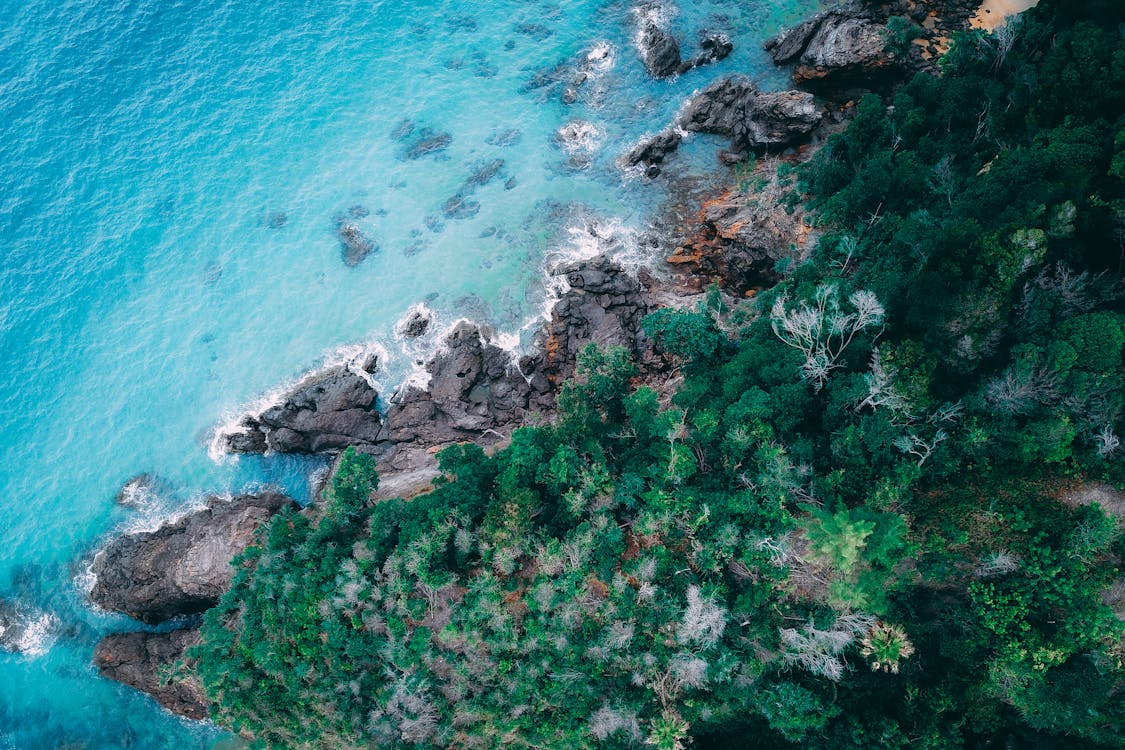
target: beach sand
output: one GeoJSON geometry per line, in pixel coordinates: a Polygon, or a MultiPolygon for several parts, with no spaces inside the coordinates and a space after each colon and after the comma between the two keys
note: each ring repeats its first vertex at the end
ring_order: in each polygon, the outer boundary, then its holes
{"type": "Polygon", "coordinates": [[[972,27],[992,31],[1002,26],[1008,17],[1021,12],[1037,5],[1038,0],[985,0],[980,7],[970,22],[972,27]]]}

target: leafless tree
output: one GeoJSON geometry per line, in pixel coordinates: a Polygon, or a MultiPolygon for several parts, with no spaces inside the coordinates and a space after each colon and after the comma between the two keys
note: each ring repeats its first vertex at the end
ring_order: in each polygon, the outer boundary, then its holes
{"type": "Polygon", "coordinates": [[[803,377],[812,383],[814,390],[819,391],[826,382],[830,372],[837,367],[838,359],[859,332],[882,323],[886,311],[872,292],[861,289],[851,294],[848,300],[854,312],[844,312],[841,307],[838,290],[835,285],[827,284],[818,287],[811,305],[803,300],[794,308],[788,308],[788,300],[784,295],[778,298],[771,310],[771,325],[776,335],[786,344],[801,351],[805,358],[800,370],[803,377]]]}

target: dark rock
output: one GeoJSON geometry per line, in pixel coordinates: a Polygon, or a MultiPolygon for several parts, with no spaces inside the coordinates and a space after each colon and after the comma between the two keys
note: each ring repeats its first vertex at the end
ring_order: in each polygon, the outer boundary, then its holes
{"type": "Polygon", "coordinates": [[[651,307],[639,282],[610,260],[602,256],[561,266],[554,273],[565,277],[570,288],[553,308],[551,320],[541,333],[539,352],[513,362],[511,354],[492,343],[488,329],[465,321],[457,325],[445,339],[443,350],[424,366],[431,377],[428,388],[408,387],[394,397],[385,417],[383,439],[395,449],[383,466],[398,471],[412,471],[429,458],[421,449],[466,440],[486,443],[500,439],[502,432],[526,423],[532,413],[552,410],[555,386],[573,373],[577,353],[589,343],[626,346],[644,361],[648,347],[639,323],[651,307]]]}
{"type": "Polygon", "coordinates": [[[215,605],[230,586],[234,571],[230,561],[253,541],[255,530],[280,509],[294,504],[290,498],[277,493],[268,492],[256,495],[242,495],[229,500],[211,497],[206,507],[154,531],[126,534],[112,541],[96,555],[91,569],[95,580],[90,596],[99,606],[126,614],[149,624],[156,624],[178,616],[197,614],[215,605]]]}
{"type": "Polygon", "coordinates": [[[724,287],[739,296],[751,289],[772,285],[779,281],[778,261],[795,261],[794,255],[806,252],[811,243],[810,236],[799,214],[790,211],[784,203],[784,190],[777,190],[775,185],[751,194],[733,191],[704,203],[700,231],[668,258],[668,262],[685,270],[690,268],[703,284],[718,279],[724,287]]]}
{"type": "Polygon", "coordinates": [[[427,390],[411,386],[396,396],[387,412],[383,437],[397,444],[414,443],[429,446],[481,437],[484,432],[499,426],[522,422],[527,410],[529,388],[523,377],[513,365],[509,353],[487,340],[487,332],[475,324],[461,322],[445,338],[443,351],[425,365],[431,379],[427,390]]]}
{"type": "Polygon", "coordinates": [[[270,212],[266,219],[266,225],[271,229],[279,229],[285,226],[288,220],[287,214],[283,212],[270,212]]]}
{"type": "Polygon", "coordinates": [[[376,441],[380,426],[380,415],[373,409],[377,394],[364,378],[341,366],[308,376],[282,397],[281,401],[258,415],[243,417],[239,431],[224,437],[227,450],[238,453],[273,451],[284,453],[314,453],[342,450],[349,446],[372,446],[376,441]]]}
{"type": "Polygon", "coordinates": [[[757,97],[751,116],[745,123],[746,131],[742,138],[744,145],[752,149],[761,147],[786,146],[808,135],[820,124],[824,113],[811,94],[802,91],[790,90],[761,94],[757,97]]]}
{"type": "Polygon", "coordinates": [[[606,256],[597,257],[564,265],[552,271],[556,275],[565,277],[569,288],[554,306],[550,319],[541,335],[538,348],[541,353],[534,369],[556,387],[573,374],[578,353],[591,342],[603,347],[615,345],[626,347],[644,368],[652,364],[648,342],[641,328],[641,320],[654,307],[640,281],[606,256]]]}
{"type": "Polygon", "coordinates": [[[377,245],[371,238],[367,237],[357,225],[350,221],[344,220],[337,223],[337,235],[340,241],[343,260],[348,267],[354,267],[360,264],[369,254],[377,249],[377,245]]]}
{"type": "Polygon", "coordinates": [[[370,209],[360,204],[356,204],[349,207],[347,213],[350,218],[357,219],[367,218],[371,213],[370,209]]]}
{"type": "Polygon", "coordinates": [[[162,633],[135,632],[112,634],[102,639],[94,650],[94,663],[103,676],[139,690],[151,696],[161,705],[175,714],[202,721],[208,717],[208,702],[201,682],[190,670],[182,667],[186,651],[200,642],[200,633],[198,627],[162,633]]]}
{"type": "Polygon", "coordinates": [[[640,38],[640,46],[643,63],[650,74],[658,78],[668,77],[680,71],[681,61],[680,45],[675,38],[651,22],[646,22],[640,38]]]}
{"type": "Polygon", "coordinates": [[[433,320],[433,316],[429,311],[424,309],[420,310],[416,309],[401,321],[397,325],[396,329],[399,334],[408,339],[414,339],[423,336],[429,329],[433,320]]]}
{"type": "Polygon", "coordinates": [[[801,82],[809,82],[823,79],[833,84],[845,79],[857,80],[870,77],[876,72],[888,72],[896,68],[899,61],[888,47],[889,34],[885,26],[873,20],[866,10],[855,8],[843,8],[824,12],[767,40],[764,46],[777,64],[796,64],[794,79],[801,82]]]}
{"type": "Polygon", "coordinates": [[[630,167],[642,163],[653,165],[662,163],[668,154],[675,151],[683,140],[679,132],[672,130],[666,130],[644,140],[626,154],[623,161],[630,167]]]}
{"type": "Polygon", "coordinates": [[[518,186],[518,181],[516,177],[512,176],[507,179],[504,184],[504,188],[507,192],[513,189],[518,186]]]}
{"type": "Polygon", "coordinates": [[[721,34],[711,34],[704,37],[700,45],[701,51],[693,60],[695,66],[700,66],[723,60],[733,52],[734,46],[728,36],[721,34]]]}
{"type": "Polygon", "coordinates": [[[747,78],[725,78],[713,84],[689,100],[680,117],[680,124],[687,130],[731,136],[733,151],[745,151],[787,145],[811,133],[823,118],[823,112],[811,94],[799,91],[762,93],[747,78]]]}
{"type": "Polygon", "coordinates": [[[717,155],[720,162],[726,166],[734,166],[746,160],[747,154],[741,152],[725,150],[720,150],[717,155]]]}

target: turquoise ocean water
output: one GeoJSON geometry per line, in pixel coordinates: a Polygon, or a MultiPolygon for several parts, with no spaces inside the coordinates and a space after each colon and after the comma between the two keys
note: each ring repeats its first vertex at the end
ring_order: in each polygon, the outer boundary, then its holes
{"type": "MultiPolygon", "coordinates": [[[[217,425],[265,393],[349,345],[384,340],[410,305],[424,299],[445,322],[465,312],[513,333],[543,306],[542,269],[546,258],[575,244],[573,229],[591,221],[643,230],[666,197],[660,184],[623,173],[613,162],[641,135],[662,128],[688,93],[729,72],[747,72],[769,88],[786,83],[760,50],[761,39],[815,9],[816,0],[685,1],[670,22],[692,53],[697,30],[728,32],[737,48],[728,60],[666,82],[648,79],[631,42],[636,27],[630,3],[598,1],[275,0],[271,4],[215,0],[0,0],[0,508],[0,595],[42,626],[24,654],[0,653],[0,748],[210,748],[228,741],[208,725],[178,720],[135,691],[99,678],[90,661],[98,637],[136,624],[91,608],[83,592],[84,560],[107,534],[190,506],[205,492],[237,491],[271,482],[306,500],[311,462],[277,457],[214,461],[207,444],[217,425]],[[559,86],[529,87],[536,74],[587,58],[597,58],[576,102],[566,105],[559,86]],[[343,264],[334,218],[348,212],[380,248],[354,269],[343,264]],[[166,489],[138,512],[114,502],[123,483],[141,471],[157,474],[166,489]],[[498,177],[472,190],[468,218],[446,218],[442,207],[481,166],[503,159],[498,177]],[[576,119],[590,124],[591,137],[575,155],[559,148],[555,133],[576,119]],[[444,133],[451,138],[445,150],[409,158],[419,140],[444,133]]],[[[676,171],[702,175],[716,171],[715,140],[695,138],[677,158],[676,171]]],[[[385,386],[405,374],[409,361],[389,360],[385,386]]]]}

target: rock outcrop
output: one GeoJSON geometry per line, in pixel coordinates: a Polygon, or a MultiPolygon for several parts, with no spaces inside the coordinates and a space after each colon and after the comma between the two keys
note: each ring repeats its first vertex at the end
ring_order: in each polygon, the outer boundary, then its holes
{"type": "Polygon", "coordinates": [[[887,28],[873,19],[866,10],[845,8],[826,11],[765,41],[765,48],[777,64],[795,64],[794,81],[807,84],[821,82],[825,85],[837,85],[862,78],[870,84],[872,77],[897,70],[900,61],[889,48],[887,28]]]}
{"type": "Polygon", "coordinates": [[[636,166],[643,163],[651,167],[660,165],[666,157],[678,148],[682,140],[680,133],[674,130],[666,130],[643,140],[623,157],[623,162],[628,166],[636,166]]]}
{"type": "Polygon", "coordinates": [[[681,72],[682,61],[679,43],[672,35],[660,28],[655,23],[646,22],[641,31],[639,45],[643,62],[646,68],[653,77],[662,78],[681,72]]]}
{"type": "Polygon", "coordinates": [[[721,34],[705,34],[700,44],[700,51],[690,62],[690,67],[701,67],[724,59],[733,52],[734,46],[729,38],[721,34]]]}
{"type": "Polygon", "coordinates": [[[123,613],[149,624],[157,624],[178,616],[198,614],[215,605],[231,584],[234,572],[231,560],[253,542],[255,530],[281,509],[295,504],[292,499],[277,493],[237,496],[229,500],[217,497],[210,498],[206,507],[153,531],[133,533],[116,538],[97,554],[91,569],[95,579],[90,596],[93,601],[104,608],[123,613]]]}
{"type": "Polygon", "coordinates": [[[569,288],[554,305],[549,320],[539,334],[535,353],[515,360],[510,352],[494,344],[489,328],[462,320],[445,338],[443,349],[425,366],[430,378],[426,387],[408,386],[392,399],[385,418],[380,448],[381,496],[387,497],[414,491],[437,473],[432,455],[439,447],[468,440],[485,446],[501,443],[515,427],[534,422],[534,415],[551,413],[558,386],[574,373],[577,355],[588,344],[626,346],[644,367],[657,366],[641,328],[641,320],[655,305],[644,283],[604,255],[557,267],[553,273],[566,279],[569,288]]]}
{"type": "Polygon", "coordinates": [[[486,431],[524,420],[532,388],[512,360],[511,354],[491,341],[488,329],[463,320],[445,337],[443,350],[428,363],[426,368],[430,376],[428,387],[408,386],[394,398],[388,410],[381,438],[392,444],[436,445],[478,438],[486,431]]]}
{"type": "Polygon", "coordinates": [[[177,665],[185,658],[185,651],[201,642],[198,627],[162,633],[134,632],[108,635],[97,644],[94,654],[94,663],[102,675],[147,693],[173,713],[193,719],[202,720],[208,717],[208,702],[198,678],[188,669],[177,669],[177,665]]]}
{"type": "Polygon", "coordinates": [[[239,429],[222,437],[224,448],[235,453],[260,453],[268,451],[287,453],[314,453],[341,450],[351,444],[368,450],[377,442],[381,426],[380,414],[374,408],[377,394],[365,378],[343,367],[337,367],[308,376],[282,397],[279,402],[255,416],[247,414],[240,423],[239,429]]]}
{"type": "Polygon", "coordinates": [[[573,374],[578,353],[591,343],[601,346],[622,346],[630,350],[637,362],[643,367],[654,365],[650,358],[648,342],[641,328],[641,320],[655,305],[640,275],[634,277],[610,258],[599,256],[594,258],[562,265],[554,273],[565,277],[569,288],[555,304],[550,319],[540,337],[535,373],[545,377],[554,389],[573,374]]]}
{"type": "Polygon", "coordinates": [[[401,320],[396,325],[396,333],[407,339],[416,339],[426,334],[433,322],[433,314],[427,309],[423,308],[421,309],[413,309],[401,320]]]}
{"type": "Polygon", "coordinates": [[[776,164],[764,164],[757,170],[754,191],[731,190],[704,203],[695,230],[666,261],[679,270],[685,287],[700,289],[716,281],[726,290],[740,296],[754,289],[771,286],[780,279],[780,269],[784,264],[801,262],[811,250],[816,238],[807,221],[803,207],[787,205],[786,196],[790,188],[777,174],[776,164]]]}
{"type": "Polygon", "coordinates": [[[718,81],[690,99],[679,117],[680,126],[691,131],[723,135],[732,138],[732,150],[742,153],[770,148],[784,147],[809,135],[822,121],[824,113],[812,94],[797,90],[763,93],[749,79],[733,77],[718,81]]]}

